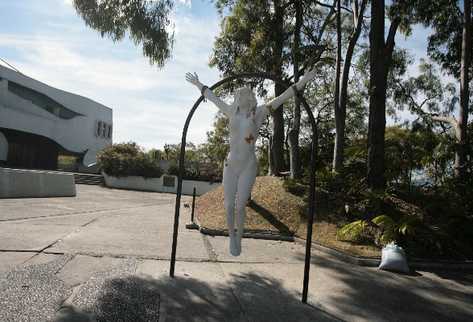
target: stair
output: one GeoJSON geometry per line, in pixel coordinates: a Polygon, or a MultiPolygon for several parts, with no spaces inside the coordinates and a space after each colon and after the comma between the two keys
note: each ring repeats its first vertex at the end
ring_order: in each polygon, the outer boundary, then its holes
{"type": "Polygon", "coordinates": [[[75,173],[74,174],[75,183],[78,184],[98,185],[104,185],[104,179],[102,175],[95,174],[75,173]]]}

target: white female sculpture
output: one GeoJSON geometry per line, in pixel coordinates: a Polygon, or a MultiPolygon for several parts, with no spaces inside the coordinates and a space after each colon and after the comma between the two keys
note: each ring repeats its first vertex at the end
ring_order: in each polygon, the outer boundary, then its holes
{"type": "Polygon", "coordinates": [[[203,96],[213,102],[230,120],[230,151],[224,163],[223,183],[224,187],[224,205],[226,212],[228,229],[230,240],[230,252],[234,257],[241,254],[241,241],[244,229],[245,208],[257,175],[257,160],[255,154],[255,144],[262,124],[269,112],[279,107],[294,95],[295,90],[299,91],[303,89],[306,83],[315,76],[315,68],[302,77],[297,83],[277,97],[265,104],[258,106],[256,98],[252,90],[246,87],[239,89],[236,94],[233,104],[228,105],[219,98],[206,86],[199,81],[197,74],[186,73],[186,80],[197,87],[201,92],[203,96]],[[236,233],[235,230],[235,204],[236,208],[236,233]]]}

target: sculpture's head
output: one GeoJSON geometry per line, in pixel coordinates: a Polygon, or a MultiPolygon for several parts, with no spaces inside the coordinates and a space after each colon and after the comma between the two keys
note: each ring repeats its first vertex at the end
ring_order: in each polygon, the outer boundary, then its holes
{"type": "Polygon", "coordinates": [[[247,87],[243,87],[243,88],[238,89],[236,94],[235,97],[235,102],[234,104],[243,112],[247,112],[250,110],[254,110],[256,109],[257,101],[254,93],[251,89],[247,87]]]}

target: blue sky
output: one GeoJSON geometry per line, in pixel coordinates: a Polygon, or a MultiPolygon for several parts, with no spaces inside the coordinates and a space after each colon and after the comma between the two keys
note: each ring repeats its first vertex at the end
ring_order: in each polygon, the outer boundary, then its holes
{"type": "MultiPolygon", "coordinates": [[[[219,15],[210,0],[181,0],[176,6],[172,18],[175,25],[175,43],[172,57],[162,69],[149,65],[148,60],[142,56],[141,49],[127,39],[114,43],[86,26],[71,5],[71,0],[0,0],[0,56],[25,74],[52,86],[88,97],[112,108],[114,115],[114,142],[133,141],[147,148],[160,148],[166,143],[179,143],[182,129],[188,110],[199,95],[198,91],[184,80],[185,71],[196,71],[204,83],[211,84],[219,80],[219,72],[207,66],[214,39],[219,31],[219,15]]],[[[206,131],[210,130],[216,110],[215,106],[205,103],[198,110],[189,129],[188,140],[198,144],[205,141],[206,131]]],[[[410,50],[417,58],[425,57],[426,30],[417,26],[408,40],[398,34],[397,44],[410,50]]],[[[414,74],[416,68],[410,68],[414,74]]]]}

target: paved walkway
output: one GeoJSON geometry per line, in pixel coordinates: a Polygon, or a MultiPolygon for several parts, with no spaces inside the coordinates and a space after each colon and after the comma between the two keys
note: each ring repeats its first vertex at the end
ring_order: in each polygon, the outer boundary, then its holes
{"type": "MultiPolygon", "coordinates": [[[[189,218],[189,211],[183,207],[179,236],[178,259],[174,280],[168,277],[175,195],[106,189],[94,186],[77,185],[78,195],[74,198],[20,199],[0,199],[0,321],[338,321],[471,321],[473,316],[473,274],[465,272],[450,273],[420,271],[413,275],[399,275],[344,263],[328,255],[315,251],[311,269],[311,280],[308,306],[300,303],[304,253],[304,247],[295,243],[245,239],[242,257],[232,257],[227,254],[227,238],[205,236],[195,231],[188,231],[183,227],[189,218]]],[[[185,197],[183,203],[190,202],[189,198],[185,197]]]]}

